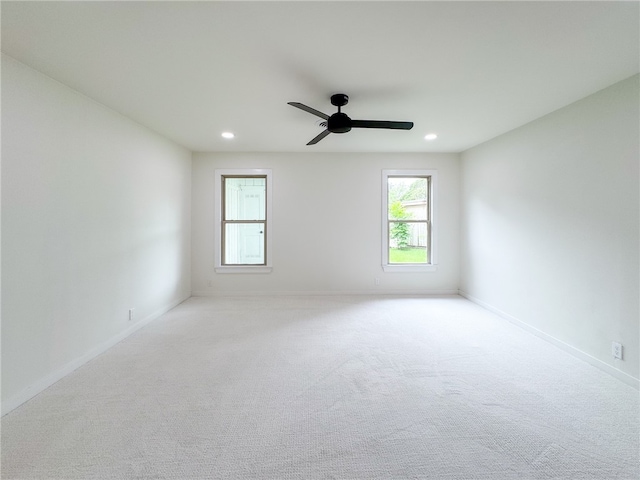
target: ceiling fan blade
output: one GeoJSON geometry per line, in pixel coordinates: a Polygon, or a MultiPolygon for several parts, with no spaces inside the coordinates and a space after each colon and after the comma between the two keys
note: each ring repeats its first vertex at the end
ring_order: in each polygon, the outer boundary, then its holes
{"type": "Polygon", "coordinates": [[[311,141],[306,144],[308,145],[313,145],[317,143],[324,138],[330,133],[329,130],[325,130],[322,132],[311,140],[311,141]]]}
{"type": "Polygon", "coordinates": [[[370,120],[352,120],[351,124],[352,128],[373,128],[394,129],[409,130],[414,126],[413,122],[386,121],[370,120]]]}
{"type": "Polygon", "coordinates": [[[330,117],[329,116],[317,110],[305,105],[298,102],[288,102],[288,104],[295,107],[300,109],[317,116],[326,120],[330,117]]]}

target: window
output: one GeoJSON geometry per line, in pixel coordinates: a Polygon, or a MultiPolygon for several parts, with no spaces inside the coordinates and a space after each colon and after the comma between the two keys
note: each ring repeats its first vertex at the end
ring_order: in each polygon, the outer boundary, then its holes
{"type": "Polygon", "coordinates": [[[391,272],[412,271],[435,271],[436,261],[434,207],[437,175],[435,171],[425,170],[383,170],[383,210],[383,270],[391,272]]]}
{"type": "Polygon", "coordinates": [[[270,218],[271,170],[216,170],[216,184],[217,188],[216,205],[218,232],[216,232],[216,273],[267,273],[271,271],[270,254],[270,218]]]}

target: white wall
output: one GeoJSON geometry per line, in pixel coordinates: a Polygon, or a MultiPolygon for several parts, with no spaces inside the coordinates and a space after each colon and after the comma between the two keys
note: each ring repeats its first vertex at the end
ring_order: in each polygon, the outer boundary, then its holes
{"type": "Polygon", "coordinates": [[[2,389],[3,411],[9,410],[148,320],[190,296],[190,206],[191,152],[19,63],[9,57],[2,56],[2,389]],[[134,322],[128,322],[128,309],[135,308],[134,322]]]}
{"type": "Polygon", "coordinates": [[[458,154],[359,154],[301,153],[197,153],[193,158],[192,201],[192,288],[195,295],[246,293],[320,293],[457,292],[459,277],[459,160],[458,154]],[[273,204],[272,245],[273,271],[269,274],[215,274],[214,269],[214,234],[218,231],[214,223],[214,171],[218,168],[267,168],[273,170],[273,204]],[[381,175],[385,169],[438,169],[439,264],[437,272],[417,273],[383,273],[381,266],[381,175]],[[375,287],[374,280],[380,278],[380,285],[375,287]]]}
{"type": "Polygon", "coordinates": [[[617,373],[638,379],[639,375],[639,118],[639,81],[635,76],[468,151],[462,153],[462,189],[461,290],[476,300],[569,345],[617,373]],[[612,339],[624,343],[625,361],[614,360],[611,354],[612,339]]]}

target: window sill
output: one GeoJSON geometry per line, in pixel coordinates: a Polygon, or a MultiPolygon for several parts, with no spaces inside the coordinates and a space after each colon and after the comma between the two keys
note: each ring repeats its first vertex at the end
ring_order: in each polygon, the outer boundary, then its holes
{"type": "Polygon", "coordinates": [[[395,264],[382,265],[382,267],[384,272],[401,273],[410,273],[429,272],[433,272],[437,271],[437,265],[433,264],[424,264],[426,265],[411,264],[403,265],[395,264]]]}
{"type": "Polygon", "coordinates": [[[268,266],[219,266],[214,269],[216,273],[221,274],[267,274],[272,272],[272,267],[268,266]]]}

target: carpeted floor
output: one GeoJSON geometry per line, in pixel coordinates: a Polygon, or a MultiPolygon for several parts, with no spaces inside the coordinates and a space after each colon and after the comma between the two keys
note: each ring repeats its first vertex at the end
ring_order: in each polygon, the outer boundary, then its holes
{"type": "Polygon", "coordinates": [[[309,297],[192,298],[67,377],[2,419],[2,479],[453,479],[520,480],[537,479],[639,479],[639,412],[638,391],[459,297],[428,298],[335,296],[309,297]]]}

